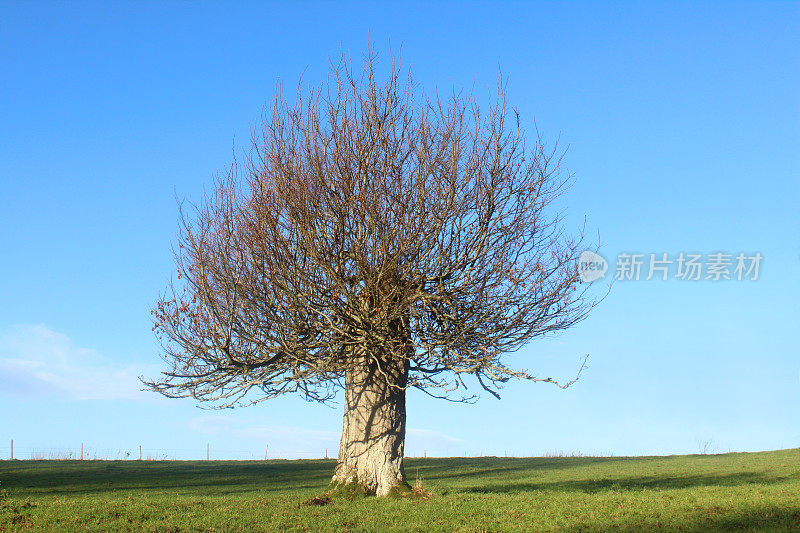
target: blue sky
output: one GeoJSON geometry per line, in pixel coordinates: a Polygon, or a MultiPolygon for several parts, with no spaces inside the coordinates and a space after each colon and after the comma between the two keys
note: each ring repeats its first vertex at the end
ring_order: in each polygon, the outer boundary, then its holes
{"type": "Polygon", "coordinates": [[[476,405],[450,404],[410,392],[407,450],[410,455],[589,453],[640,454],[694,453],[704,441],[718,451],[775,449],[800,446],[800,214],[800,4],[775,2],[673,3],[349,3],[90,3],[0,2],[0,237],[3,247],[0,275],[0,457],[14,438],[18,457],[78,449],[81,442],[100,456],[116,456],[143,444],[146,454],[191,458],[204,456],[207,442],[216,457],[261,457],[269,444],[271,456],[294,457],[336,453],[342,411],[287,397],[246,409],[204,412],[190,401],[168,400],[138,391],[137,374],[155,374],[161,366],[148,312],[171,274],[170,244],[177,233],[176,198],[196,198],[241,145],[279,79],[293,85],[300,74],[318,83],[340,46],[358,56],[370,41],[385,58],[391,44],[426,89],[465,87],[482,96],[501,70],[509,83],[508,100],[521,111],[523,125],[569,145],[566,163],[577,179],[564,201],[573,228],[586,217],[590,235],[598,234],[613,277],[618,253],[761,253],[764,257],[757,281],[619,281],[589,319],[558,337],[536,341],[510,357],[516,365],[559,378],[570,378],[586,353],[591,363],[580,382],[568,390],[522,382],[507,385],[501,401],[486,396],[476,405]]]}

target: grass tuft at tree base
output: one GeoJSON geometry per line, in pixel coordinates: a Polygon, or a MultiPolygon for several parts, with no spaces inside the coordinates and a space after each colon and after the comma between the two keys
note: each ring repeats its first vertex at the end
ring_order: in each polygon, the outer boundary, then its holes
{"type": "Polygon", "coordinates": [[[362,484],[356,481],[346,483],[342,483],[334,481],[330,483],[324,495],[334,498],[343,498],[349,501],[362,498],[367,498],[369,495],[366,487],[362,484]]]}
{"type": "MultiPolygon", "coordinates": [[[[332,482],[321,496],[308,500],[310,505],[319,505],[318,500],[326,498],[330,499],[343,498],[349,501],[357,499],[372,497],[365,486],[357,481],[346,483],[332,482]]],[[[433,494],[422,487],[421,479],[418,479],[414,487],[405,482],[395,485],[385,497],[386,499],[423,500],[430,498],[433,494]]]]}

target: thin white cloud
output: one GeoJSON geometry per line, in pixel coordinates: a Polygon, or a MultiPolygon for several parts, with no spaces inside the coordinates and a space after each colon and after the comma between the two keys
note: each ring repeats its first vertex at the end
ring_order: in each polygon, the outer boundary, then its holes
{"type": "Polygon", "coordinates": [[[463,439],[457,438],[438,431],[425,429],[409,428],[407,431],[407,436],[415,441],[417,441],[437,444],[452,445],[459,444],[465,442],[463,439]]]}
{"type": "MultiPolygon", "coordinates": [[[[326,431],[294,426],[272,425],[260,425],[234,415],[209,414],[193,418],[188,422],[189,429],[208,436],[224,436],[238,442],[243,446],[255,447],[269,445],[271,456],[276,457],[278,453],[282,453],[284,458],[291,457],[320,457],[326,448],[332,457],[337,452],[340,435],[339,431],[326,431]]],[[[464,440],[436,430],[413,428],[407,428],[406,451],[415,454],[422,454],[423,450],[434,454],[460,453],[463,447],[464,440]]]]}
{"type": "Polygon", "coordinates": [[[16,325],[0,333],[0,394],[10,394],[19,396],[52,397],[79,400],[152,400],[155,395],[141,391],[142,386],[137,377],[149,369],[116,363],[100,355],[94,350],[76,346],[68,336],[51,330],[43,325],[16,325]]]}
{"type": "Polygon", "coordinates": [[[190,419],[189,424],[190,429],[208,434],[227,434],[243,438],[264,440],[270,438],[288,439],[287,438],[311,441],[338,442],[338,433],[329,431],[309,429],[293,426],[249,425],[247,421],[235,418],[218,415],[206,415],[190,419]]]}
{"type": "Polygon", "coordinates": [[[312,429],[294,426],[254,424],[247,420],[233,416],[217,415],[210,414],[193,418],[187,423],[190,429],[208,436],[224,436],[226,439],[236,441],[240,447],[255,449],[265,446],[269,447],[271,457],[295,458],[312,457],[321,457],[326,451],[334,457],[338,451],[339,437],[339,432],[312,429]]]}
{"type": "Polygon", "coordinates": [[[406,456],[421,456],[424,454],[430,456],[450,456],[461,455],[464,450],[465,440],[452,436],[437,430],[413,428],[408,428],[405,448],[406,456]]]}

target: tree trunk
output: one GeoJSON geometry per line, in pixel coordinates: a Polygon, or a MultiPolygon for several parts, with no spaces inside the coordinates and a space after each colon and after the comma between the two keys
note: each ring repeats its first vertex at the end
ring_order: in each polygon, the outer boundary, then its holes
{"type": "Polygon", "coordinates": [[[345,377],[345,400],[343,426],[338,461],[333,478],[334,483],[357,483],[363,486],[367,494],[387,496],[393,488],[405,484],[403,458],[406,423],[405,388],[408,377],[408,361],[402,358],[380,360],[362,352],[351,359],[345,377]]]}

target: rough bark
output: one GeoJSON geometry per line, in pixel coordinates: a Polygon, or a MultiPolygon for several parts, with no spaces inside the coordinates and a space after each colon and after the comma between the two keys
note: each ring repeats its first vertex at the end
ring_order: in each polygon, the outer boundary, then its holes
{"type": "Polygon", "coordinates": [[[333,478],[334,483],[357,483],[363,486],[368,495],[387,496],[394,487],[405,484],[403,458],[406,421],[405,388],[407,383],[409,366],[408,361],[402,358],[383,358],[362,352],[351,360],[345,376],[345,398],[343,426],[338,461],[333,478]]]}

